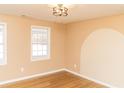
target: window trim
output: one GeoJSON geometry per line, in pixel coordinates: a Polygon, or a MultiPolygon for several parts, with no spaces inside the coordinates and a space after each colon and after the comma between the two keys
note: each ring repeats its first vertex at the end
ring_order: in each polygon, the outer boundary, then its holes
{"type": "Polygon", "coordinates": [[[51,36],[51,28],[49,27],[43,26],[31,25],[31,39],[30,37],[31,43],[31,60],[32,62],[37,61],[39,61],[50,60],[51,56],[50,57],[51,53],[51,38],[50,40],[51,36]],[[48,56],[47,57],[35,58],[35,60],[32,56],[32,28],[43,28],[48,29],[48,56]]]}
{"type": "Polygon", "coordinates": [[[4,58],[4,63],[0,64],[0,66],[6,65],[7,63],[7,24],[2,22],[0,22],[0,25],[4,25],[4,33],[3,31],[4,35],[4,39],[3,37],[4,41],[3,39],[4,45],[4,56],[3,54],[4,58]]]}

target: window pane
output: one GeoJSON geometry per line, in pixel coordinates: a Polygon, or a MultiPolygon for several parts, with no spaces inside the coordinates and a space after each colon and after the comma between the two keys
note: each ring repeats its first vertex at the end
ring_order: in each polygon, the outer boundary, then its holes
{"type": "Polygon", "coordinates": [[[0,52],[3,52],[3,45],[0,45],[0,52]]]}
{"type": "Polygon", "coordinates": [[[0,35],[3,35],[3,32],[0,28],[0,35]]]}
{"type": "Polygon", "coordinates": [[[3,43],[3,36],[4,35],[0,34],[0,43],[3,43]]]}
{"type": "Polygon", "coordinates": [[[47,41],[47,32],[43,32],[43,40],[46,41],[47,41]]]}
{"type": "Polygon", "coordinates": [[[48,39],[48,29],[44,28],[40,27],[42,28],[38,27],[34,27],[33,29],[32,27],[32,49],[33,53],[32,51],[33,54],[31,55],[36,57],[34,58],[38,58],[38,59],[48,55],[48,42],[49,44],[48,39]]]}
{"type": "Polygon", "coordinates": [[[41,56],[42,56],[43,52],[42,54],[42,51],[38,51],[38,55],[41,56]]]}
{"type": "Polygon", "coordinates": [[[47,50],[47,45],[43,45],[43,50],[47,50]]]}
{"type": "Polygon", "coordinates": [[[0,59],[3,59],[3,53],[0,53],[0,59]]]}
{"type": "Polygon", "coordinates": [[[37,45],[38,44],[33,44],[33,50],[38,50],[37,45]]]}
{"type": "Polygon", "coordinates": [[[4,27],[5,26],[1,24],[0,27],[0,29],[3,29],[4,27]]]}
{"type": "Polygon", "coordinates": [[[44,47],[40,44],[38,44],[38,50],[41,51],[42,51],[42,47],[44,47]]]}
{"type": "Polygon", "coordinates": [[[47,56],[45,55],[47,55],[47,51],[43,51],[43,55],[47,56]]]}
{"type": "Polygon", "coordinates": [[[2,59],[0,59],[0,64],[4,64],[4,60],[2,59]]]}
{"type": "Polygon", "coordinates": [[[35,33],[33,33],[32,36],[33,38],[37,38],[37,34],[35,33]]]}
{"type": "Polygon", "coordinates": [[[5,32],[5,25],[4,24],[0,24],[0,64],[4,64],[5,59],[3,58],[7,55],[5,55],[6,51],[4,50],[5,48],[4,43],[5,45],[4,39],[5,41],[4,37],[5,38],[4,36],[5,32]]]}
{"type": "Polygon", "coordinates": [[[37,56],[37,51],[33,51],[33,56],[37,56]]]}

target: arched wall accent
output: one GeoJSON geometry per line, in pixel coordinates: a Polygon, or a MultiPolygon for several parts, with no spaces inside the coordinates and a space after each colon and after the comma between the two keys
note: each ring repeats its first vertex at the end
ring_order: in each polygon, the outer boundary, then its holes
{"type": "Polygon", "coordinates": [[[99,80],[105,83],[115,86],[120,87],[124,87],[124,72],[123,74],[124,68],[124,35],[120,33],[120,32],[113,29],[105,28],[107,29],[99,29],[95,31],[92,32],[86,39],[83,44],[81,48],[81,57],[80,68],[80,72],[81,74],[97,80],[99,80]]]}

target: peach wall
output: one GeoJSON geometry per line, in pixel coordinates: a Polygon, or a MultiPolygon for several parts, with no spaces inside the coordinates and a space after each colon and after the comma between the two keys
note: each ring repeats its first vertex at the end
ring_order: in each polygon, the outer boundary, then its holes
{"type": "MultiPolygon", "coordinates": [[[[66,31],[67,36],[66,39],[67,43],[66,41],[67,46],[66,49],[67,53],[66,60],[66,66],[67,68],[76,72],[80,73],[80,67],[81,48],[84,43],[84,42],[86,39],[92,32],[98,30],[96,29],[101,29],[108,28],[112,29],[121,33],[124,35],[124,14],[120,15],[114,16],[100,18],[84,21],[77,22],[71,23],[66,25],[66,26],[67,33],[66,31]],[[74,66],[74,64],[76,65],[78,66],[74,66]]],[[[96,77],[95,74],[89,72],[92,70],[90,69],[88,72],[88,68],[85,72],[84,70],[85,74],[86,75],[91,77],[91,78],[95,77],[98,80],[100,80],[104,82],[107,81],[106,78],[107,74],[106,70],[102,72],[96,73],[96,77]],[[102,77],[102,79],[99,78],[100,74],[106,77],[102,77]]],[[[123,82],[121,82],[123,83],[119,82],[124,80],[121,78],[119,78],[120,76],[116,76],[118,77],[117,79],[113,79],[114,75],[112,74],[111,73],[110,77],[107,78],[112,80],[110,80],[111,82],[108,81],[107,83],[111,84],[115,85],[114,84],[120,87],[124,86],[123,82]],[[122,80],[119,80],[120,79],[122,80]]],[[[96,68],[97,70],[92,69],[93,71],[97,71],[101,69],[96,65],[96,68]]],[[[118,66],[122,67],[122,64],[118,64],[118,66]]],[[[92,67],[92,64],[88,64],[91,66],[89,67],[92,67]]],[[[101,62],[101,66],[105,64],[104,63],[102,64],[101,62]]],[[[123,71],[124,70],[120,69],[119,71],[123,71]]],[[[113,65],[112,61],[111,64],[112,65],[113,65]]],[[[121,73],[123,72],[119,72],[117,73],[121,73]]],[[[112,73],[114,72],[110,72],[112,73]]],[[[82,64],[83,66],[83,63],[82,64]]],[[[124,66],[124,63],[123,64],[124,66]]]]}
{"type": "Polygon", "coordinates": [[[3,66],[0,66],[0,81],[15,79],[16,78],[28,76],[48,71],[59,69],[64,67],[64,65],[65,57],[64,59],[65,51],[64,53],[65,47],[65,27],[63,24],[59,24],[51,22],[37,20],[29,18],[16,16],[0,15],[0,22],[8,23],[7,24],[7,46],[8,50],[7,51],[8,55],[7,56],[7,61],[8,59],[7,65],[3,66]],[[33,62],[31,62],[31,50],[30,52],[31,44],[31,25],[35,25],[46,26],[51,27],[51,59],[49,60],[33,62]],[[24,67],[24,72],[21,72],[21,67],[24,67]]]}
{"type": "MultiPolygon", "coordinates": [[[[22,77],[33,75],[39,73],[45,72],[62,68],[66,67],[67,68],[76,72],[80,73],[80,63],[81,49],[82,45],[87,37],[94,31],[98,29],[105,28],[111,28],[116,30],[123,34],[124,34],[124,16],[123,14],[121,15],[113,16],[100,18],[84,21],[77,22],[66,24],[60,24],[52,22],[45,21],[24,17],[12,16],[4,15],[0,15],[0,22],[8,23],[7,24],[7,40],[8,54],[7,56],[8,64],[4,66],[0,66],[0,72],[1,78],[0,76],[0,81],[9,80],[17,78],[22,77]],[[31,42],[30,38],[31,32],[31,25],[38,25],[51,27],[51,58],[52,59],[43,61],[31,62],[30,53],[31,53],[30,48],[31,42]],[[24,67],[24,72],[21,72],[21,67],[24,67]]],[[[109,77],[112,78],[114,77],[109,77]]]]}

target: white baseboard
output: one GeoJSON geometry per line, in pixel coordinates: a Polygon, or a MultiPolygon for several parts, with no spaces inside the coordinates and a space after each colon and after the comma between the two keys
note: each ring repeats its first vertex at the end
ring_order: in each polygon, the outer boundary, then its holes
{"type": "Polygon", "coordinates": [[[79,76],[83,78],[85,78],[89,80],[93,81],[102,85],[104,85],[111,88],[118,88],[116,87],[111,85],[100,81],[86,76],[80,74],[65,68],[61,68],[63,69],[60,69],[52,71],[41,73],[29,76],[19,78],[5,81],[1,81],[0,84],[1,85],[2,85],[15,82],[23,80],[30,79],[35,77],[48,75],[51,74],[62,71],[66,71],[75,75],[79,76]]]}
{"type": "Polygon", "coordinates": [[[35,77],[47,75],[51,74],[62,71],[66,71],[65,70],[63,67],[62,69],[60,69],[52,71],[41,73],[29,76],[27,76],[15,79],[3,81],[0,82],[0,85],[2,85],[15,82],[23,80],[30,79],[35,77]]]}
{"type": "Polygon", "coordinates": [[[116,87],[111,85],[103,82],[90,77],[83,75],[80,74],[70,70],[66,69],[63,69],[66,71],[78,76],[92,81],[105,86],[107,87],[114,88],[118,88],[116,87]]]}

